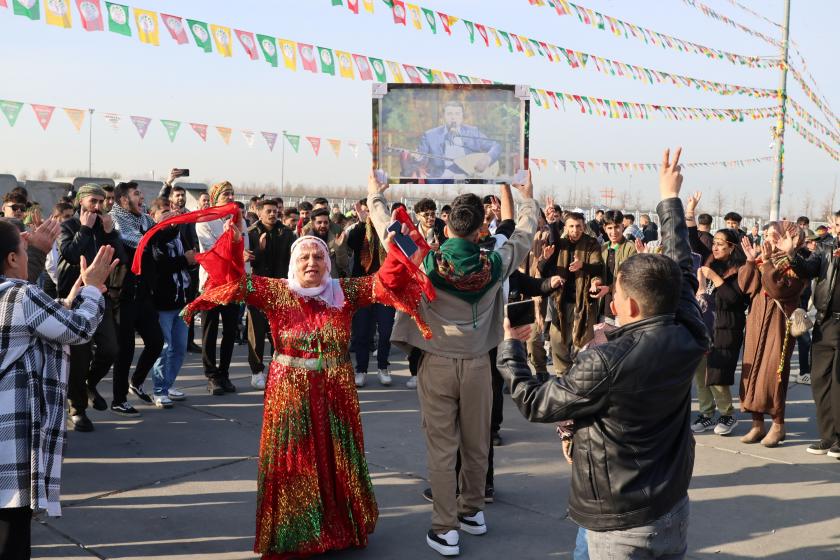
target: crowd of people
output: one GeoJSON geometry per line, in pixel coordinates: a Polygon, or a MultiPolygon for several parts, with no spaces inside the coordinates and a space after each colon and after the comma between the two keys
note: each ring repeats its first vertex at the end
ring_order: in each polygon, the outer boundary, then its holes
{"type": "Polygon", "coordinates": [[[680,559],[685,553],[695,432],[731,435],[737,426],[732,387],[740,365],[739,407],[752,421],[741,442],[773,448],[785,441],[785,405],[789,381],[812,385],[820,438],[806,452],[840,459],[840,282],[835,282],[839,261],[840,211],[813,232],[807,217],[742,230],[740,214],[726,214],[726,227],[712,232],[712,216],[699,212],[700,192],[681,199],[680,151],[663,157],[657,220],[612,209],[597,211],[589,222],[582,213],[565,211],[549,197],[540,209],[530,179],[483,197],[465,193],[442,207],[427,197],[410,208],[385,198],[388,187],[370,176],[367,197],[342,210],[321,197],[286,208],[281,198],[257,197],[238,203],[231,182],[219,182],[198,197],[198,207],[189,212],[179,170],[173,170],[158,197],[147,203],[137,183],[87,184],[56,204],[47,218],[22,186],[4,194],[0,229],[0,396],[9,407],[0,420],[0,557],[28,557],[32,511],[59,514],[60,465],[66,429],[93,432],[88,407],[137,418],[136,403],[166,409],[188,397],[175,385],[187,352],[200,352],[209,394],[220,397],[236,391],[229,372],[236,343],[247,343],[252,388],[265,391],[255,550],[266,558],[284,558],[365,545],[379,514],[366,464],[357,389],[368,384],[371,354],[375,355],[377,383],[390,386],[392,343],[405,353],[420,404],[430,487],[422,494],[434,504],[426,544],[445,557],[460,554],[460,533],[486,534],[485,505],[494,501],[494,447],[502,445],[503,401],[508,392],[529,421],[556,423],[563,453],[573,466],[570,516],[580,527],[575,558],[631,558],[638,549],[680,559]],[[532,301],[535,322],[514,327],[504,318],[507,303],[532,301]],[[110,404],[98,389],[110,371],[113,379],[110,404]],[[799,348],[799,376],[790,380],[792,355],[799,348]],[[690,419],[692,385],[699,399],[699,415],[690,419]],[[200,317],[200,346],[196,341],[192,317],[200,317]],[[144,344],[135,362],[135,336],[144,344]]]}

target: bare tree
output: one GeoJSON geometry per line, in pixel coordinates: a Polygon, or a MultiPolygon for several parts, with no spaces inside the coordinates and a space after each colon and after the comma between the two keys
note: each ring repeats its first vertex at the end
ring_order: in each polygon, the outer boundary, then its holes
{"type": "Polygon", "coordinates": [[[724,193],[720,189],[716,189],[715,193],[711,201],[715,210],[717,216],[723,215],[724,208],[726,203],[726,199],[724,193]]]}
{"type": "Polygon", "coordinates": [[[810,218],[813,208],[814,202],[810,190],[806,190],[805,194],[802,200],[802,204],[804,209],[804,215],[810,218]]]}

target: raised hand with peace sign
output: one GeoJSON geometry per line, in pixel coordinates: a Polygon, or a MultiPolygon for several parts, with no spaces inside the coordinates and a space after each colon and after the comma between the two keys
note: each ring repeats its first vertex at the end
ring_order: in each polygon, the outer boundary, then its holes
{"type": "Polygon", "coordinates": [[[683,180],[681,173],[681,168],[679,161],[681,154],[681,147],[677,147],[673,159],[671,159],[670,149],[666,149],[663,155],[663,161],[660,169],[659,176],[660,195],[662,200],[679,197],[680,192],[683,180]]]}

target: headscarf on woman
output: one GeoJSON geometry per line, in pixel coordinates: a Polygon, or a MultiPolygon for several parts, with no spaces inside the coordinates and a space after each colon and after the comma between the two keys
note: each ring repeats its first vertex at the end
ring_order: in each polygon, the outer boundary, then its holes
{"type": "Polygon", "coordinates": [[[331,264],[328,246],[322,239],[314,236],[304,236],[299,238],[292,244],[289,270],[287,276],[289,289],[299,296],[322,300],[328,307],[340,309],[344,305],[345,297],[339,281],[330,277],[331,264]],[[297,277],[295,264],[303,248],[310,246],[316,246],[323,256],[326,267],[319,286],[312,288],[306,288],[301,285],[297,277]]]}

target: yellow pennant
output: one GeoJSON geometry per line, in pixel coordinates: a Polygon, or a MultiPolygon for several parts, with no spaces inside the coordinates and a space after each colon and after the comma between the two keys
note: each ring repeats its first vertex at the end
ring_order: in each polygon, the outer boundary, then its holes
{"type": "Polygon", "coordinates": [[[232,57],[232,36],[230,28],[213,24],[211,24],[210,29],[217,51],[221,55],[225,57],[232,57]]]}
{"type": "Polygon", "coordinates": [[[328,141],[331,147],[334,152],[336,157],[340,157],[341,144],[341,140],[337,139],[328,139],[328,141]]]}
{"type": "Polygon", "coordinates": [[[413,26],[418,30],[421,30],[422,28],[421,16],[420,9],[417,5],[411,4],[407,4],[413,26]]]}
{"type": "Polygon", "coordinates": [[[142,43],[159,46],[159,30],[158,15],[156,12],[134,8],[135,23],[137,29],[138,37],[142,43]]]}
{"type": "Polygon", "coordinates": [[[232,131],[232,129],[228,127],[223,127],[217,126],[216,128],[223,140],[226,145],[229,145],[232,131]]]}
{"type": "Polygon", "coordinates": [[[294,71],[296,70],[297,54],[297,44],[293,41],[282,39],[278,39],[281,53],[283,58],[284,64],[287,69],[294,71]]]}
{"type": "Polygon", "coordinates": [[[70,4],[70,0],[47,0],[44,2],[45,10],[45,18],[47,24],[53,25],[69,29],[72,25],[72,18],[70,4]]]}
{"type": "Polygon", "coordinates": [[[433,79],[433,83],[446,83],[446,81],[442,71],[433,69],[431,72],[432,74],[433,79]]]}
{"type": "Polygon", "coordinates": [[[403,83],[405,82],[399,63],[392,61],[387,61],[388,66],[391,72],[393,79],[395,83],[403,83]]]}
{"type": "Polygon", "coordinates": [[[493,35],[497,48],[502,46],[502,42],[498,33],[496,29],[494,28],[488,28],[489,32],[493,35]]]}
{"type": "Polygon", "coordinates": [[[82,124],[83,124],[85,111],[84,110],[68,108],[64,108],[65,112],[77,131],[80,131],[82,124]]]}
{"type": "Polygon", "coordinates": [[[365,10],[369,13],[374,13],[374,0],[362,0],[362,3],[365,10]]]}
{"type": "Polygon", "coordinates": [[[339,71],[340,76],[345,78],[354,79],[354,73],[351,56],[348,52],[342,51],[335,51],[336,58],[338,63],[339,71]]]}

